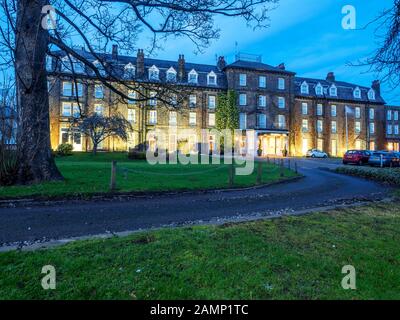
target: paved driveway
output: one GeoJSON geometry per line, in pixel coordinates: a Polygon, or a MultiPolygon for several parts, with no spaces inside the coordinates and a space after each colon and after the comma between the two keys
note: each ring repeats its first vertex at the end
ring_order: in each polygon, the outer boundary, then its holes
{"type": "Polygon", "coordinates": [[[304,179],[294,182],[256,189],[241,191],[207,193],[199,194],[183,194],[159,196],[151,198],[138,198],[129,200],[99,201],[86,202],[80,201],[72,201],[56,205],[8,208],[0,208],[0,245],[25,241],[40,241],[114,232],[118,232],[170,225],[184,224],[195,221],[207,221],[224,218],[251,217],[258,217],[291,213],[301,210],[341,203],[369,199],[379,199],[385,197],[389,189],[373,182],[329,172],[320,168],[333,168],[340,164],[339,160],[323,159],[291,159],[291,164],[297,161],[299,171],[305,175],[304,179]]]}

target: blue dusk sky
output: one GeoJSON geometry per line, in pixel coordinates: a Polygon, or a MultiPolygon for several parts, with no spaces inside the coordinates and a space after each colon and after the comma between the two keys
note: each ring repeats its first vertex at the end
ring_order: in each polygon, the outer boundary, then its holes
{"type": "MultiPolygon", "coordinates": [[[[216,59],[216,55],[224,55],[228,63],[234,62],[236,51],[262,55],[264,63],[275,65],[284,62],[288,70],[296,72],[300,76],[320,78],[325,78],[329,71],[335,72],[337,80],[350,82],[369,87],[376,76],[372,73],[368,73],[365,68],[351,66],[347,64],[369,56],[377,47],[377,41],[374,36],[375,26],[363,27],[384,10],[390,8],[393,4],[393,0],[352,0],[348,1],[336,0],[281,0],[277,7],[270,14],[271,19],[269,28],[255,31],[247,27],[245,23],[237,18],[218,18],[215,23],[221,30],[221,36],[219,40],[215,40],[202,54],[194,54],[194,47],[189,41],[182,38],[168,41],[164,46],[163,50],[157,52],[156,58],[175,59],[181,53],[185,54],[186,61],[214,64],[216,59]],[[342,8],[346,5],[352,5],[356,8],[357,26],[358,30],[343,30],[342,25],[342,8]]],[[[395,104],[400,105],[400,88],[394,91],[383,85],[382,94],[388,104],[395,104]]]]}

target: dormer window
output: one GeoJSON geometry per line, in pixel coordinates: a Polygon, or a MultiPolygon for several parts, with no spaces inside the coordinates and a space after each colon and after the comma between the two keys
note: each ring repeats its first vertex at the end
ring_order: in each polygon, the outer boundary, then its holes
{"type": "Polygon", "coordinates": [[[336,97],[337,95],[337,87],[334,85],[333,84],[330,88],[330,96],[332,96],[336,97]]]}
{"type": "Polygon", "coordinates": [[[353,94],[354,94],[354,98],[359,99],[361,98],[361,90],[357,87],[356,89],[355,87],[353,94]]]}
{"type": "Polygon", "coordinates": [[[216,85],[217,83],[217,78],[216,74],[212,71],[207,75],[207,84],[210,85],[216,85]]]}
{"type": "Polygon", "coordinates": [[[315,88],[316,95],[323,95],[323,88],[321,84],[319,82],[315,88]]]}
{"type": "Polygon", "coordinates": [[[301,94],[309,94],[309,87],[306,81],[304,81],[301,85],[301,94]]]}
{"type": "Polygon", "coordinates": [[[94,65],[102,76],[105,76],[106,74],[106,72],[103,65],[100,61],[96,60],[97,61],[93,62],[94,65]]]}
{"type": "Polygon", "coordinates": [[[66,72],[83,73],[84,69],[82,63],[73,57],[65,56],[62,60],[61,70],[62,72],[66,72]]]}
{"type": "Polygon", "coordinates": [[[150,68],[149,68],[148,72],[149,76],[149,80],[154,81],[158,81],[159,79],[159,69],[154,65],[150,68]]]}
{"type": "Polygon", "coordinates": [[[370,89],[368,93],[368,98],[371,100],[375,100],[376,96],[375,98],[375,91],[372,89],[370,89]]]}
{"type": "Polygon", "coordinates": [[[177,73],[175,69],[172,67],[171,67],[167,70],[166,77],[167,82],[176,82],[177,77],[177,73]]]}
{"type": "Polygon", "coordinates": [[[188,82],[192,84],[197,84],[198,82],[198,73],[193,69],[189,72],[188,77],[188,82]]]}
{"type": "Polygon", "coordinates": [[[131,62],[124,67],[124,78],[127,79],[133,79],[135,76],[136,68],[131,62]]]}

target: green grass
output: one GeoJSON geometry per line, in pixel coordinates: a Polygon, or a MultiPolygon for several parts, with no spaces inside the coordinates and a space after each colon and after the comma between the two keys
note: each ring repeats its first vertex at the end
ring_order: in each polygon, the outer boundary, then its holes
{"type": "Polygon", "coordinates": [[[400,205],[393,203],[389,205],[382,204],[299,217],[288,217],[272,220],[247,223],[159,230],[121,238],[81,241],[50,249],[31,252],[9,252],[0,254],[0,299],[400,299],[400,205]],[[47,292],[40,287],[41,270],[44,265],[53,265],[57,272],[57,290],[47,292]],[[357,290],[345,291],[341,286],[341,281],[344,276],[341,272],[344,265],[354,265],[357,273],[357,290]]]}
{"type": "MultiPolygon", "coordinates": [[[[65,178],[64,182],[54,182],[25,186],[0,187],[0,198],[24,197],[29,196],[55,197],[60,196],[82,196],[107,192],[109,191],[111,160],[118,160],[117,187],[119,192],[171,191],[178,190],[216,189],[228,187],[228,165],[157,165],[153,166],[142,160],[129,160],[126,153],[101,153],[96,156],[86,153],[82,153],[71,156],[56,158],[57,165],[65,178]]],[[[284,178],[280,178],[280,167],[270,164],[264,164],[263,175],[263,183],[273,182],[297,176],[294,172],[286,169],[284,171],[284,178]]],[[[257,169],[250,176],[235,176],[235,187],[246,187],[254,185],[256,181],[257,169]]]]}

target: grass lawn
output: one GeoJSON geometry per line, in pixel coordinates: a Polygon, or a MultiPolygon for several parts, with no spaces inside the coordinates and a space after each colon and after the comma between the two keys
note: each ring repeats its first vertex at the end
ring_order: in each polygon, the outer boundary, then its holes
{"type": "MultiPolygon", "coordinates": [[[[75,196],[109,192],[111,160],[118,160],[117,186],[119,192],[125,192],[162,191],[228,188],[228,165],[161,165],[151,166],[146,161],[134,160],[129,160],[126,153],[101,153],[96,156],[88,153],[80,153],[72,156],[56,158],[57,164],[66,181],[26,186],[0,187],[0,199],[5,198],[29,196],[36,196],[53,197],[66,195],[75,196]]],[[[285,169],[283,179],[280,176],[280,167],[270,164],[264,164],[263,173],[263,183],[278,181],[296,176],[293,171],[285,169]]],[[[251,176],[235,176],[235,187],[245,187],[255,185],[257,173],[256,168],[251,176]]]]}
{"type": "Polygon", "coordinates": [[[287,217],[279,219],[239,224],[171,229],[138,234],[129,237],[75,242],[61,247],[33,252],[9,252],[0,254],[0,299],[204,299],[400,299],[400,204],[380,204],[300,217],[287,217]],[[57,269],[57,289],[53,291],[44,291],[40,286],[42,266],[51,264],[57,269]],[[357,273],[357,290],[344,291],[341,286],[343,275],[341,271],[344,265],[354,265],[357,273]]]}

